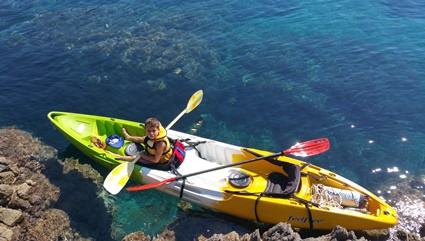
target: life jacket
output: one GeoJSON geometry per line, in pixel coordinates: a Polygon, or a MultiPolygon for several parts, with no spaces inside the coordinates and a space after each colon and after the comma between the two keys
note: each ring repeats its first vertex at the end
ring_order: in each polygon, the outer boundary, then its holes
{"type": "Polygon", "coordinates": [[[169,161],[172,155],[171,145],[170,144],[169,139],[168,139],[166,130],[161,126],[160,125],[159,131],[159,135],[153,140],[146,136],[144,140],[144,143],[146,151],[149,155],[155,156],[156,152],[155,145],[160,142],[165,142],[166,146],[162,154],[162,155],[161,159],[159,163],[165,163],[169,161]]]}

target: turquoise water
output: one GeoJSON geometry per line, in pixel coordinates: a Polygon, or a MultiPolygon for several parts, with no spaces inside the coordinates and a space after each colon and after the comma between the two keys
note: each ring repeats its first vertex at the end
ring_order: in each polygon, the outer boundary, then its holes
{"type": "MultiPolygon", "coordinates": [[[[62,1],[42,0],[30,1],[2,0],[0,6],[0,127],[13,125],[31,132],[65,156],[77,156],[86,161],[48,122],[45,114],[52,110],[88,113],[141,121],[153,114],[167,124],[183,109],[189,96],[198,89],[204,89],[204,101],[197,109],[179,121],[174,129],[188,132],[198,120],[203,124],[197,131],[199,135],[235,144],[277,151],[284,149],[299,141],[322,137],[330,138],[332,145],[331,151],[308,160],[335,171],[372,190],[395,177],[393,173],[377,174],[372,170],[398,167],[399,172],[411,175],[425,174],[425,116],[424,112],[425,94],[425,4],[418,0],[400,1],[389,0],[369,1],[195,1],[150,1],[116,0],[62,1]]],[[[167,225],[193,231],[188,236],[201,232],[219,230],[212,220],[217,216],[206,211],[192,212],[177,207],[178,201],[156,192],[122,193],[113,201],[117,215],[108,216],[119,228],[119,235],[140,228],[153,235],[167,225]],[[204,222],[202,230],[189,223],[204,222]]],[[[90,212],[70,216],[79,227],[91,223],[84,234],[103,240],[111,230],[108,226],[86,221],[90,212]]],[[[251,228],[249,224],[218,216],[219,220],[225,220],[228,226],[244,231],[251,228]]],[[[83,182],[78,178],[66,177],[71,182],[83,182]]],[[[84,192],[75,186],[69,193],[84,192]]],[[[73,205],[67,203],[66,192],[61,206],[73,205]]]]}

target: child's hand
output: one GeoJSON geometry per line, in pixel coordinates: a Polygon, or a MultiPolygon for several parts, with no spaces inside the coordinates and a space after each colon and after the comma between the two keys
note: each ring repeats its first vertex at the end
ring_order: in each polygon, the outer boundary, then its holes
{"type": "Polygon", "coordinates": [[[122,128],[122,131],[125,139],[128,139],[130,135],[128,133],[125,128],[122,128]]]}

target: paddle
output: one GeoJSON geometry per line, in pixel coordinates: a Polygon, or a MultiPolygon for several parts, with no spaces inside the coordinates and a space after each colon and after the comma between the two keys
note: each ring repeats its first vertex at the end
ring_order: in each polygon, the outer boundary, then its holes
{"type": "Polygon", "coordinates": [[[170,129],[183,115],[188,113],[190,112],[198,106],[202,100],[203,96],[203,91],[201,90],[199,90],[193,94],[189,100],[185,109],[166,127],[166,130],[170,129]]]}
{"type": "Polygon", "coordinates": [[[304,157],[316,155],[322,153],[326,151],[330,148],[330,144],[328,138],[321,138],[317,139],[311,140],[304,142],[298,143],[286,150],[266,156],[263,156],[251,159],[236,163],[234,163],[214,168],[192,173],[180,176],[169,178],[162,181],[152,183],[148,184],[133,186],[125,189],[128,191],[140,191],[158,187],[178,180],[197,175],[218,170],[231,167],[253,162],[270,158],[272,158],[284,155],[289,155],[300,156],[304,157]]]}
{"type": "MultiPolygon", "coordinates": [[[[120,192],[125,185],[128,181],[133,171],[135,164],[141,157],[139,154],[133,161],[124,162],[115,167],[108,175],[105,179],[103,185],[106,190],[110,193],[114,195],[120,192]]],[[[203,90],[199,90],[193,94],[189,100],[185,109],[166,127],[166,130],[169,130],[184,114],[189,113],[194,109],[201,103],[203,95],[203,90]]]]}

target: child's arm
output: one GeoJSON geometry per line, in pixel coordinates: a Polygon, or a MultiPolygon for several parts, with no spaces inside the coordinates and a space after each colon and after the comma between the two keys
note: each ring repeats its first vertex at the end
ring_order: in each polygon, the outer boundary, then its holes
{"type": "Polygon", "coordinates": [[[145,138],[145,136],[133,136],[129,135],[125,128],[122,128],[122,131],[125,138],[127,140],[138,143],[143,143],[145,138]]]}
{"type": "Polygon", "coordinates": [[[128,161],[132,161],[138,156],[125,156],[114,153],[107,150],[104,151],[110,154],[116,158],[114,159],[128,161]]]}

